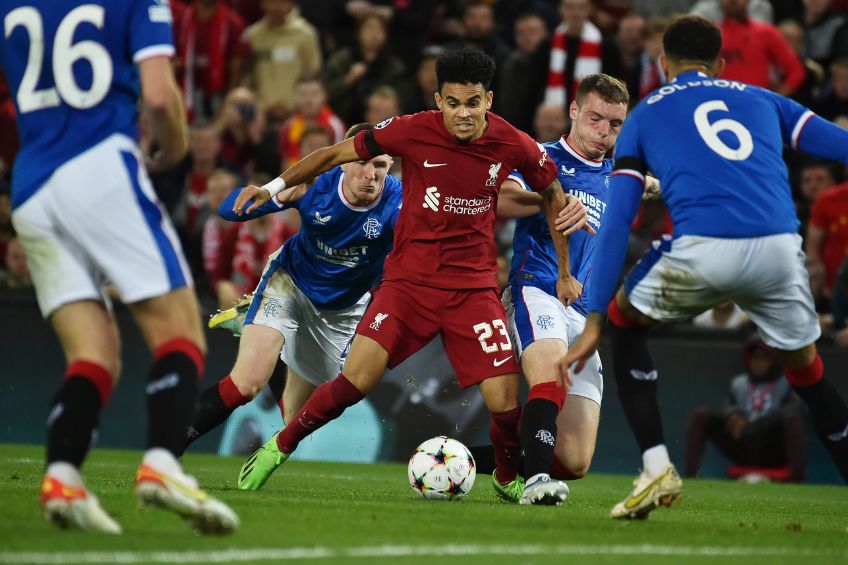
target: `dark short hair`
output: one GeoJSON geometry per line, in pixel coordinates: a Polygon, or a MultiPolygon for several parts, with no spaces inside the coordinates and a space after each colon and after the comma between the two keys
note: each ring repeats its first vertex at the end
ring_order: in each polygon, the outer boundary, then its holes
{"type": "Polygon", "coordinates": [[[708,20],[699,16],[687,15],[676,19],[670,24],[663,36],[663,43],[665,55],[667,59],[678,61],[694,61],[712,65],[718,57],[722,46],[721,30],[708,20]]]}
{"type": "Polygon", "coordinates": [[[578,104],[581,104],[587,95],[593,92],[607,102],[615,104],[623,103],[626,107],[629,103],[629,94],[626,86],[622,81],[607,74],[600,73],[586,76],[580,81],[575,98],[578,104]]]}
{"type": "Polygon", "coordinates": [[[437,58],[436,71],[439,92],[445,83],[470,84],[481,84],[484,90],[488,91],[495,72],[495,64],[494,59],[484,52],[478,49],[469,47],[460,48],[446,51],[437,58]]]}
{"type": "Polygon", "coordinates": [[[345,135],[345,139],[351,138],[357,134],[362,131],[371,131],[374,129],[374,125],[370,123],[364,122],[362,123],[358,123],[350,127],[347,131],[345,135]]]}

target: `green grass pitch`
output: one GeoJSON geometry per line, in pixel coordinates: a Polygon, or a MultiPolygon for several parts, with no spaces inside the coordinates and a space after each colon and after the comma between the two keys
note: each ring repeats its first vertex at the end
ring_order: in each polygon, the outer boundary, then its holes
{"type": "Polygon", "coordinates": [[[521,507],[498,502],[487,475],[480,475],[469,497],[459,502],[422,501],[408,486],[405,465],[288,462],[260,492],[238,492],[234,482],[242,460],[203,455],[186,455],[184,465],[211,493],[229,503],[241,516],[242,526],[234,535],[218,538],[196,536],[178,517],[158,510],[138,510],[131,486],[140,453],[95,449],[84,468],[89,486],[125,531],[121,537],[57,530],[43,521],[37,502],[43,447],[0,444],[0,563],[335,563],[433,563],[435,558],[472,563],[763,563],[848,563],[848,488],[841,486],[749,485],[723,481],[685,480],[683,501],[670,509],[660,508],[643,522],[618,522],[606,517],[611,506],[628,493],[633,477],[597,474],[570,483],[571,496],[563,507],[521,507]]]}

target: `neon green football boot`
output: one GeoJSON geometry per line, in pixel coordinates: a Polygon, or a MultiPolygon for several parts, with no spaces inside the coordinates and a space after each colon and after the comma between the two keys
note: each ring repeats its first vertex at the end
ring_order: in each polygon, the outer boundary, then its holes
{"type": "Polygon", "coordinates": [[[224,310],[220,310],[215,314],[211,316],[208,322],[208,328],[213,329],[218,328],[228,330],[237,338],[241,335],[246,314],[255,293],[250,293],[239,299],[231,308],[224,310]]]}
{"type": "Polygon", "coordinates": [[[496,477],[496,471],[492,475],[492,480],[494,489],[499,498],[506,502],[513,503],[518,503],[522,497],[524,492],[524,479],[520,475],[510,482],[502,485],[496,477]]]}
{"type": "Polygon", "coordinates": [[[286,454],[280,451],[276,442],[279,432],[277,432],[262,446],[258,449],[249,457],[240,470],[237,486],[242,490],[259,490],[267,481],[273,472],[289,458],[289,454],[286,454]]]}

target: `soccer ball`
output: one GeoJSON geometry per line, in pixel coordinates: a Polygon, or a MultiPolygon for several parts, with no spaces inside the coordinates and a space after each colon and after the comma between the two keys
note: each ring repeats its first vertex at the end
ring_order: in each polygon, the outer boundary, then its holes
{"type": "Polygon", "coordinates": [[[430,499],[449,500],[460,499],[469,493],[476,478],[476,467],[474,459],[468,448],[458,441],[442,435],[428,440],[419,445],[408,464],[408,479],[413,489],[424,498],[430,499]]]}

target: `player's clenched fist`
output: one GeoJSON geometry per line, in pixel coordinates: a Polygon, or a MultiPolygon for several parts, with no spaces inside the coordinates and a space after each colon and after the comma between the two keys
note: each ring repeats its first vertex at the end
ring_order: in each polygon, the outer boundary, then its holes
{"type": "Polygon", "coordinates": [[[580,296],[582,292],[583,286],[577,279],[570,275],[565,278],[559,278],[556,283],[557,297],[567,306],[572,305],[580,296]]]}
{"type": "Polygon", "coordinates": [[[596,230],[588,223],[588,217],[587,210],[580,199],[572,195],[566,195],[566,204],[559,213],[555,222],[555,226],[556,230],[567,236],[581,229],[585,229],[589,234],[595,234],[596,230]]]}

